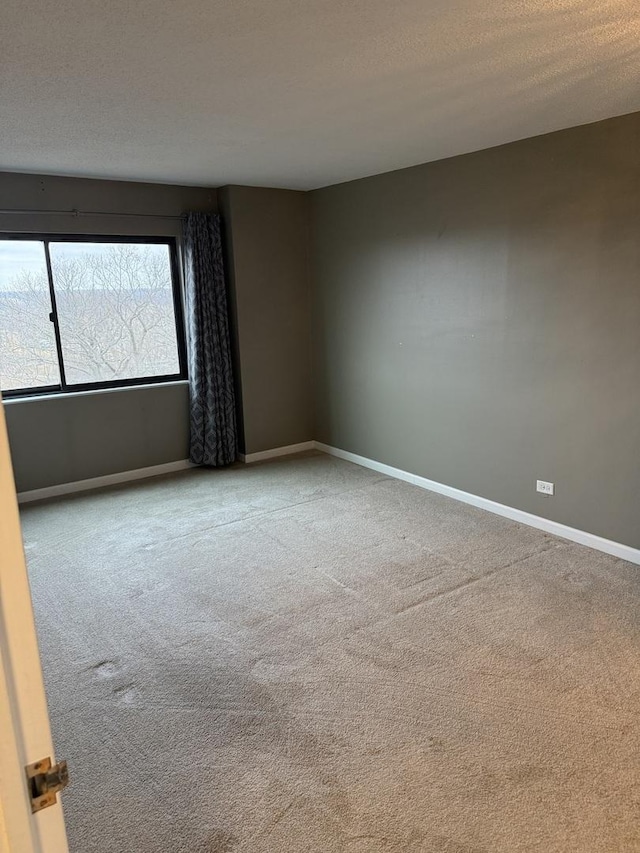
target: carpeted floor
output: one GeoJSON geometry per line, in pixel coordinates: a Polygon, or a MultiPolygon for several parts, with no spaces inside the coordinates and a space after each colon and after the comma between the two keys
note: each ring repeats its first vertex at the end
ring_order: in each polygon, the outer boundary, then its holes
{"type": "Polygon", "coordinates": [[[24,532],[58,756],[69,760],[72,783],[64,797],[72,853],[530,853],[628,853],[640,850],[640,569],[629,564],[320,454],[215,472],[196,471],[25,508],[24,532]]]}

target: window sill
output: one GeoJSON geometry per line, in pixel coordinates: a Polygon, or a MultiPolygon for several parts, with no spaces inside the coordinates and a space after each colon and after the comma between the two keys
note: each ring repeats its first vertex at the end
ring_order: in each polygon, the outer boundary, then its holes
{"type": "Polygon", "coordinates": [[[13,397],[6,399],[2,399],[2,403],[6,406],[35,402],[46,400],[56,400],[88,396],[140,391],[154,388],[176,386],[184,386],[188,385],[188,379],[181,379],[165,382],[150,382],[145,384],[124,386],[109,388],[85,390],[60,392],[48,394],[41,394],[19,397],[13,397]]]}

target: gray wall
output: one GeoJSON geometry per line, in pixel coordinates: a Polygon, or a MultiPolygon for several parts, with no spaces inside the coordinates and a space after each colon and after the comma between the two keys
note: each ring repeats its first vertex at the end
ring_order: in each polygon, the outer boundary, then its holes
{"type": "Polygon", "coordinates": [[[640,113],[326,189],[311,193],[316,331],[317,439],[461,489],[640,548],[640,113]],[[555,498],[535,494],[536,478],[556,483],[555,498]]]}
{"type": "Polygon", "coordinates": [[[96,392],[76,393],[62,396],[5,402],[5,411],[17,489],[23,491],[186,459],[188,455],[188,384],[184,383],[150,386],[96,392]]]}
{"type": "MultiPolygon", "coordinates": [[[[188,456],[188,387],[183,383],[161,387],[125,389],[106,393],[78,394],[6,403],[6,414],[17,488],[21,491],[183,459],[188,456]]],[[[0,173],[0,208],[101,211],[119,213],[112,217],[81,217],[54,215],[0,214],[0,230],[11,231],[137,235],[180,236],[182,223],[176,218],[143,218],[123,215],[133,213],[176,217],[188,210],[216,211],[217,207],[216,189],[0,173]]]]}
{"type": "Polygon", "coordinates": [[[181,235],[181,225],[177,217],[186,211],[203,211],[214,212],[218,209],[216,189],[170,185],[7,173],[0,172],[0,210],[10,209],[63,211],[74,210],[106,212],[120,215],[105,217],[82,217],[40,214],[0,214],[0,231],[33,231],[65,233],[177,236],[181,235]],[[142,219],[128,214],[152,214],[150,218],[142,219]],[[172,220],[155,217],[176,217],[172,220]]]}
{"type": "Polygon", "coordinates": [[[220,189],[220,203],[226,226],[227,259],[231,286],[232,307],[239,333],[235,340],[239,366],[239,400],[244,422],[243,452],[251,453],[313,439],[313,395],[311,372],[310,302],[308,259],[308,194],[296,191],[231,186],[220,189]]]}

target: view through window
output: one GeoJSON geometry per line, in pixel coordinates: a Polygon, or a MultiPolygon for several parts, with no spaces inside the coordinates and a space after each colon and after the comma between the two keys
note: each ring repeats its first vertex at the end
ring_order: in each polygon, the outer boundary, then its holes
{"type": "Polygon", "coordinates": [[[172,269],[174,246],[169,242],[101,242],[103,241],[47,239],[0,239],[0,388],[4,393],[58,391],[90,387],[106,387],[175,378],[182,376],[180,317],[176,315],[172,269]]]}

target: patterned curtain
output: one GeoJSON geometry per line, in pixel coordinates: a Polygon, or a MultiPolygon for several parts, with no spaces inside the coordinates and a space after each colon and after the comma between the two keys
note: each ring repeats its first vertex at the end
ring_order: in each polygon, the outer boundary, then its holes
{"type": "Polygon", "coordinates": [[[184,228],[184,248],[188,361],[190,393],[190,461],[198,465],[219,466],[227,465],[236,461],[237,451],[236,415],[226,288],[223,262],[220,219],[219,215],[189,213],[184,228]]]}

